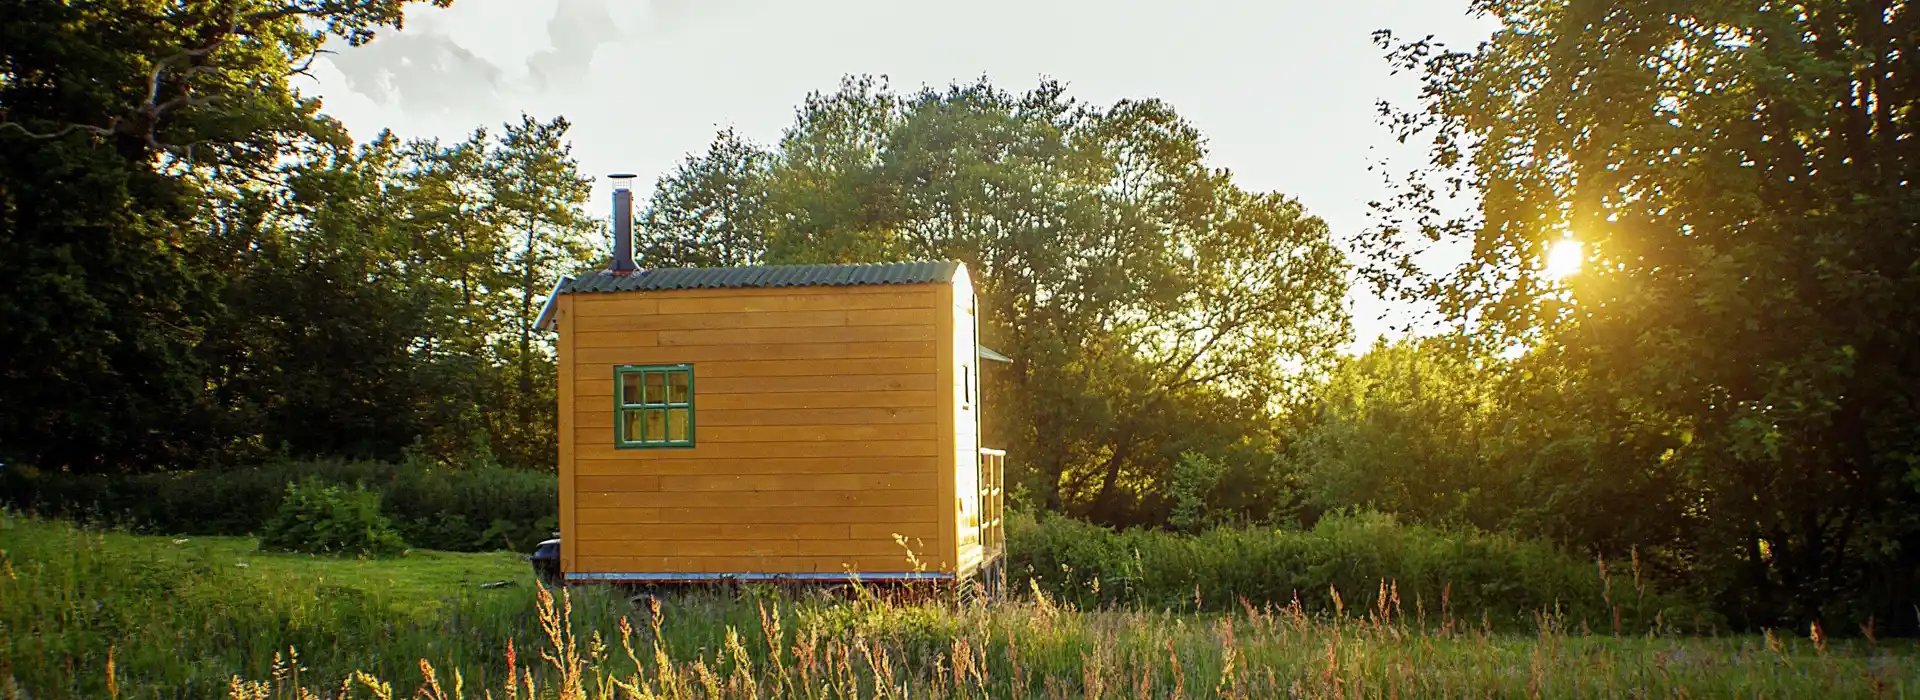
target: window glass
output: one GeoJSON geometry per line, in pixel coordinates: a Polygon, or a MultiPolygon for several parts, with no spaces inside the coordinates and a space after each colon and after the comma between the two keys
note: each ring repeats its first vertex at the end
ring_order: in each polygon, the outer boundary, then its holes
{"type": "Polygon", "coordinates": [[[669,447],[693,447],[695,432],[693,371],[690,365],[673,365],[669,366],[616,367],[615,437],[616,447],[625,448],[669,447]]]}
{"type": "Polygon", "coordinates": [[[641,412],[637,410],[622,411],[622,417],[625,441],[630,442],[641,442],[643,433],[641,419],[641,412]]]}
{"type": "Polygon", "coordinates": [[[665,440],[667,433],[665,425],[665,411],[658,409],[645,409],[643,413],[643,427],[642,440],[646,442],[657,442],[665,440]]]}
{"type": "Polygon", "coordinates": [[[688,440],[688,429],[690,425],[691,409],[675,408],[668,410],[666,440],[676,442],[683,442],[688,440]]]}
{"type": "Polygon", "coordinates": [[[641,387],[641,375],[637,373],[625,373],[620,376],[620,403],[627,405],[636,405],[642,403],[641,387]]]}
{"type": "Polygon", "coordinates": [[[665,386],[666,378],[666,372],[644,372],[645,381],[645,403],[649,405],[662,405],[667,402],[665,386]]]}
{"type": "Polygon", "coordinates": [[[667,374],[669,386],[668,402],[676,404],[687,403],[690,390],[690,372],[671,372],[667,374]]]}

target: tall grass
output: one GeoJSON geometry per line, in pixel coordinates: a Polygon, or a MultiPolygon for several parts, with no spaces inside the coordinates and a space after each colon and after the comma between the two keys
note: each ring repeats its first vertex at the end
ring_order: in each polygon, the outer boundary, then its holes
{"type": "Polygon", "coordinates": [[[1604,630],[1638,631],[1656,627],[1701,632],[1718,630],[1723,623],[1708,607],[1654,586],[1636,559],[1613,562],[1583,560],[1544,543],[1499,534],[1404,525],[1384,514],[1330,515],[1306,531],[1259,528],[1219,528],[1192,536],[1140,529],[1116,531],[1059,516],[1016,514],[1009,519],[1009,548],[1017,587],[1034,586],[1081,608],[1132,607],[1181,611],[1232,611],[1245,604],[1299,605],[1311,612],[1335,611],[1363,596],[1395,600],[1413,616],[1470,618],[1503,630],[1531,630],[1540,611],[1549,611],[1560,623],[1604,630]],[[1330,591],[1345,591],[1348,601],[1337,600],[1330,591]]]}
{"type": "Polygon", "coordinates": [[[1662,629],[1630,634],[1566,624],[1564,617],[1541,610],[1527,634],[1504,634],[1481,619],[1416,610],[1377,585],[1338,593],[1344,602],[1319,611],[1306,605],[1234,603],[1232,611],[1192,613],[1136,608],[1088,610],[1040,591],[992,607],[887,603],[872,595],[839,601],[759,587],[662,598],[636,607],[614,588],[580,586],[554,594],[535,586],[523,562],[506,555],[411,555],[400,560],[364,561],[244,553],[245,541],[200,542],[83,531],[64,524],[7,515],[0,527],[0,697],[159,697],[319,697],[664,698],[1247,697],[1909,697],[1920,693],[1920,658],[1912,641],[1830,640],[1781,631],[1762,636],[1686,637],[1662,629]],[[519,584],[498,590],[477,587],[496,576],[519,584]]]}

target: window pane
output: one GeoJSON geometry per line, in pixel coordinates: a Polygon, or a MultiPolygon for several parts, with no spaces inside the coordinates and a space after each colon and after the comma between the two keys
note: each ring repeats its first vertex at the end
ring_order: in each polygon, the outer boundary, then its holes
{"type": "Polygon", "coordinates": [[[645,441],[650,442],[658,442],[663,440],[666,434],[665,417],[665,412],[658,409],[649,409],[644,411],[644,417],[645,441]]]}
{"type": "Polygon", "coordinates": [[[688,403],[690,376],[688,372],[682,371],[669,372],[669,403],[688,403]]]}
{"type": "Polygon", "coordinates": [[[620,375],[621,387],[621,403],[626,404],[641,404],[641,375],[637,373],[624,373],[620,375]]]}
{"type": "Polygon", "coordinates": [[[641,412],[637,410],[620,411],[620,417],[623,427],[622,437],[625,442],[640,442],[643,438],[641,412]]]}
{"type": "Polygon", "coordinates": [[[691,410],[687,409],[669,409],[667,440],[675,442],[684,442],[688,440],[688,434],[691,410]]]}
{"type": "Polygon", "coordinates": [[[665,383],[665,374],[661,372],[649,372],[644,374],[645,380],[645,403],[651,405],[663,404],[666,400],[665,383]]]}

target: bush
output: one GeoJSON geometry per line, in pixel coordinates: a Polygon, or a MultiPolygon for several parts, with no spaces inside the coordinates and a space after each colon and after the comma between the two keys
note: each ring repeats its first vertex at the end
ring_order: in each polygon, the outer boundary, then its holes
{"type": "Polygon", "coordinates": [[[1654,591],[1627,566],[1599,567],[1542,542],[1480,532],[1402,525],[1384,514],[1330,515],[1308,531],[1218,527],[1195,536],[1135,529],[1119,532],[1059,516],[1015,514],[1008,521],[1009,572],[1016,590],[1036,586],[1055,598],[1084,608],[1119,604],[1185,610],[1237,610],[1242,604],[1287,606],[1297,599],[1308,610],[1333,611],[1336,590],[1348,615],[1377,613],[1383,597],[1394,615],[1450,618],[1478,627],[1484,619],[1504,629],[1539,624],[1543,611],[1560,623],[1611,632],[1617,609],[1622,627],[1640,629],[1657,624],[1718,625],[1718,619],[1673,595],[1654,591]]]}
{"type": "Polygon", "coordinates": [[[408,548],[388,518],[381,514],[379,496],[359,486],[346,488],[309,478],[301,483],[288,485],[285,496],[277,512],[263,527],[260,536],[260,549],[323,554],[346,554],[384,556],[397,556],[408,548]]]}
{"type": "Polygon", "coordinates": [[[334,485],[361,485],[378,494],[381,507],[405,541],[416,547],[452,551],[529,550],[558,527],[557,477],[551,473],[496,467],[461,469],[419,462],[401,463],[320,461],[276,463],[250,468],[132,475],[81,475],[0,468],[0,495],[12,507],[45,515],[88,521],[104,521],[145,533],[199,535],[255,535],[274,516],[288,484],[311,479],[334,485]]]}

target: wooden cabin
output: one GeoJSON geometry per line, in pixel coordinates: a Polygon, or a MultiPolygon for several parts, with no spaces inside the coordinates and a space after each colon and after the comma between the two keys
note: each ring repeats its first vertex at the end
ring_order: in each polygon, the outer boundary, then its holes
{"type": "Polygon", "coordinates": [[[559,283],[540,322],[558,332],[560,568],[564,581],[667,583],[726,580],[830,582],[982,581],[995,590],[1002,579],[1002,454],[980,446],[979,358],[1000,356],[978,345],[978,310],[968,269],[960,262],[671,269],[638,269],[618,247],[610,270],[559,283]]]}

